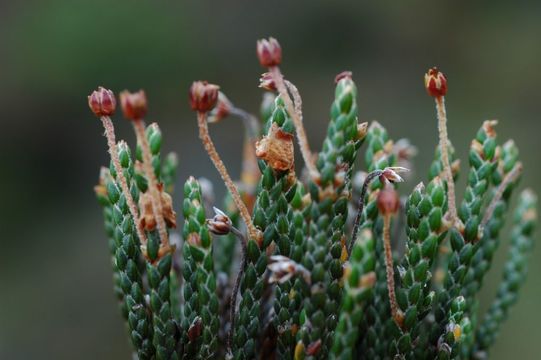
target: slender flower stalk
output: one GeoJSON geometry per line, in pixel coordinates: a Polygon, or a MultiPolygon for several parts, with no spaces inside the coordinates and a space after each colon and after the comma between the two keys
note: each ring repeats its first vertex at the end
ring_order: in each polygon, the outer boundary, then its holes
{"type": "Polygon", "coordinates": [[[403,315],[399,309],[396,298],[395,290],[394,273],[394,267],[392,255],[391,242],[390,230],[391,218],[391,214],[385,214],[383,218],[384,221],[383,226],[383,235],[385,256],[385,260],[387,283],[391,312],[393,319],[398,326],[401,327],[403,322],[403,315]]]}
{"type": "Polygon", "coordinates": [[[190,97],[192,108],[197,111],[197,115],[199,131],[199,136],[211,160],[215,166],[231,195],[235,204],[238,209],[252,239],[259,241],[261,240],[261,233],[256,229],[251,220],[250,214],[245,203],[243,202],[236,186],[232,180],[211,139],[208,128],[207,113],[216,105],[218,93],[218,86],[202,82],[194,82],[190,90],[190,97]]]}
{"type": "Polygon", "coordinates": [[[243,189],[245,193],[248,208],[250,209],[253,202],[253,197],[257,183],[260,177],[260,172],[257,163],[257,158],[254,150],[261,130],[259,121],[255,116],[244,110],[235,106],[222,92],[219,92],[216,105],[208,115],[208,123],[216,123],[229,116],[235,116],[241,119],[245,128],[246,132],[243,148],[243,157],[241,173],[241,181],[245,188],[243,189]]]}
{"type": "Polygon", "coordinates": [[[404,315],[399,308],[396,298],[394,276],[394,266],[392,254],[390,229],[391,223],[391,216],[398,211],[400,201],[396,192],[388,183],[378,194],[377,204],[380,212],[383,216],[383,235],[386,273],[388,294],[392,317],[396,324],[401,328],[404,320],[404,315]]]}
{"type": "Polygon", "coordinates": [[[148,141],[145,135],[145,127],[143,119],[138,119],[133,122],[134,127],[139,143],[141,144],[143,157],[143,169],[149,182],[149,189],[152,195],[152,204],[154,216],[156,220],[159,235],[160,235],[161,242],[164,247],[168,247],[168,241],[167,228],[163,216],[163,211],[160,193],[158,189],[158,184],[152,164],[152,158],[148,141]]]}
{"type": "Polygon", "coordinates": [[[120,95],[122,109],[126,118],[132,121],[137,140],[141,146],[143,159],[142,166],[148,182],[148,189],[151,195],[152,209],[161,243],[164,248],[168,248],[169,244],[166,224],[163,215],[163,210],[160,192],[152,164],[152,157],[149,144],[145,134],[145,126],[143,118],[146,114],[147,108],[146,94],[142,90],[136,93],[130,93],[127,91],[122,92],[120,95]]]}
{"type": "MultiPolygon", "coordinates": [[[[287,90],[286,83],[278,66],[274,66],[269,69],[275,81],[277,89],[284,100],[284,104],[294,123],[301,154],[308,170],[312,178],[319,178],[319,173],[315,164],[314,157],[311,151],[302,119],[302,113],[300,110],[301,105],[300,100],[300,96],[298,97],[299,103],[294,105],[287,90]]],[[[290,88],[294,88],[294,85],[289,82],[290,88]]]]}
{"type": "Polygon", "coordinates": [[[444,97],[447,91],[447,81],[444,75],[435,67],[430,69],[425,75],[425,87],[429,95],[435,98],[438,122],[439,143],[444,170],[445,179],[447,183],[448,201],[449,220],[452,226],[457,226],[458,217],[457,214],[456,203],[455,186],[453,178],[452,171],[449,159],[448,148],[447,118],[444,97]]]}
{"type": "Polygon", "coordinates": [[[351,255],[352,249],[357,237],[361,219],[365,204],[365,199],[367,191],[369,186],[375,179],[379,178],[383,181],[387,180],[391,182],[401,182],[404,180],[397,174],[400,172],[404,172],[409,170],[401,167],[388,167],[382,170],[375,170],[368,174],[365,179],[363,183],[360,195],[357,206],[357,213],[354,221],[351,239],[347,249],[348,257],[351,255]]]}
{"type": "Polygon", "coordinates": [[[125,197],[130,212],[136,225],[137,234],[142,245],[146,243],[146,237],[142,228],[137,220],[139,217],[139,211],[132,196],[122,169],[117,149],[114,126],[110,117],[114,112],[116,108],[116,101],[113,92],[102,87],[99,87],[98,90],[93,92],[88,98],[90,108],[100,119],[104,128],[110,155],[123,193],[125,197]]]}

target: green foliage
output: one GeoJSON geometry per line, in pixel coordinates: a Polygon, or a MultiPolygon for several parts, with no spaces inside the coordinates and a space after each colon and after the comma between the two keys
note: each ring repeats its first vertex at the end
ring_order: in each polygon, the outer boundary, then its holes
{"type": "MultiPolygon", "coordinates": [[[[124,294],[125,306],[127,310],[128,326],[132,343],[140,359],[151,359],[155,351],[152,341],[153,332],[151,312],[144,298],[143,282],[139,267],[141,259],[140,244],[135,231],[135,220],[130,215],[125,196],[121,190],[113,165],[109,171],[115,180],[107,183],[107,193],[112,209],[112,216],[114,225],[115,255],[115,263],[120,279],[120,286],[124,294]]],[[[137,189],[132,179],[134,171],[129,149],[125,142],[121,142],[117,147],[123,172],[133,195],[137,195],[137,189]]]]}
{"type": "Polygon", "coordinates": [[[518,294],[520,289],[524,283],[527,271],[527,258],[532,248],[533,244],[532,234],[536,224],[537,218],[537,197],[533,194],[531,190],[526,190],[521,193],[517,207],[514,216],[514,225],[511,234],[511,244],[508,257],[504,267],[503,278],[495,298],[484,318],[477,332],[476,349],[476,356],[485,358],[486,354],[484,354],[494,342],[498,334],[501,325],[508,315],[509,309],[515,304],[518,299],[518,294]]]}
{"type": "MultiPolygon", "coordinates": [[[[175,227],[169,194],[173,193],[178,160],[173,153],[161,160],[162,133],[156,123],[146,129],[158,189],[151,188],[142,168],[142,147],[137,147],[135,164],[125,142],[117,144],[120,165],[130,192],[124,195],[113,160],[109,170],[103,170],[95,193],[103,211],[113,268],[113,287],[135,352],[140,359],[276,358],[281,359],[485,359],[512,305],[517,301],[526,275],[527,259],[533,244],[537,199],[531,190],[522,192],[515,213],[508,260],[496,297],[483,317],[477,295],[492,264],[522,167],[515,144],[510,141],[501,146],[497,143],[494,122],[483,123],[470,146],[467,186],[458,207],[458,221],[452,223],[449,210],[452,199],[444,175],[445,166],[438,146],[426,186],[419,183],[399,206],[389,211],[384,195],[397,189],[386,183],[400,179],[384,176],[385,171],[399,172],[400,156],[386,129],[375,121],[368,127],[357,120],[357,90],[348,72],[338,77],[326,136],[314,166],[318,173],[297,174],[292,153],[294,137],[303,135],[294,125],[299,123],[301,107],[293,86],[294,111],[287,107],[287,94],[267,95],[261,109],[266,124],[256,147],[261,178],[241,179],[239,186],[246,202],[253,206],[251,217],[235,207],[234,191],[225,199],[225,215],[208,221],[205,207],[212,201],[203,197],[201,185],[192,176],[184,183],[182,240],[178,252],[171,238],[160,239],[158,230],[147,224],[145,216],[158,216],[147,208],[161,200],[168,233],[175,227]],[[373,180],[363,194],[359,233],[351,239],[351,211],[354,207],[352,177],[358,152],[363,141],[367,146],[364,156],[367,178],[373,180]],[[139,218],[133,218],[128,198],[133,198],[139,218]],[[158,190],[161,199],[144,202],[158,190]],[[138,237],[139,226],[146,226],[144,236],[138,237]],[[247,232],[244,225],[254,226],[256,231],[247,232]],[[235,252],[240,238],[242,254],[235,252]],[[214,239],[212,234],[225,235],[214,239]],[[238,269],[238,284],[234,273],[238,269]]],[[[447,144],[455,181],[459,163],[451,144],[447,144]]],[[[229,108],[232,114],[247,114],[241,110],[229,108]]]]}
{"type": "Polygon", "coordinates": [[[214,356],[218,348],[219,316],[218,318],[219,302],[216,292],[216,280],[212,250],[212,239],[205,222],[205,210],[203,205],[200,184],[191,176],[184,185],[184,197],[183,212],[185,220],[183,235],[185,240],[183,253],[184,261],[183,275],[185,280],[184,293],[184,313],[183,328],[189,330],[193,326],[202,326],[201,334],[192,339],[184,332],[185,349],[189,356],[195,356],[199,358],[210,358],[214,356]],[[201,325],[197,324],[200,320],[201,325]]]}

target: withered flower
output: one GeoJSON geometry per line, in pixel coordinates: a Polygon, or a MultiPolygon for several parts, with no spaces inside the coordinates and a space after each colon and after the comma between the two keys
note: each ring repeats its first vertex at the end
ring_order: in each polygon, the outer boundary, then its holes
{"type": "MultiPolygon", "coordinates": [[[[140,225],[147,231],[151,231],[155,229],[157,224],[154,214],[152,204],[152,196],[149,191],[141,194],[139,198],[140,217],[139,218],[140,225]]],[[[163,184],[159,184],[158,188],[160,196],[160,200],[162,205],[162,216],[169,228],[176,228],[176,213],[173,208],[172,203],[172,198],[167,192],[163,191],[163,184]]]]}
{"type": "Polygon", "coordinates": [[[275,123],[273,123],[270,128],[268,134],[256,143],[256,156],[264,160],[275,170],[284,171],[292,169],[294,165],[294,153],[293,136],[290,134],[285,132],[275,123]]]}
{"type": "Polygon", "coordinates": [[[289,258],[284,256],[279,255],[270,256],[270,262],[267,267],[272,273],[269,279],[269,283],[285,283],[295,275],[301,276],[307,284],[311,284],[311,275],[309,271],[301,265],[289,258]]]}

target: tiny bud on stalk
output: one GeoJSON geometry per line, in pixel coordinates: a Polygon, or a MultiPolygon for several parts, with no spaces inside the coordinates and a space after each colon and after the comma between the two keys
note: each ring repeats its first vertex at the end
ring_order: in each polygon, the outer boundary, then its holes
{"type": "Polygon", "coordinates": [[[90,108],[95,115],[99,117],[106,116],[110,116],[114,114],[116,107],[116,100],[113,92],[100,86],[97,90],[93,91],[88,97],[88,103],[90,108]]]}
{"type": "Polygon", "coordinates": [[[189,97],[192,110],[204,113],[211,111],[216,105],[218,100],[219,86],[213,84],[209,84],[207,81],[194,81],[190,88],[189,97]]]}
{"type": "Polygon", "coordinates": [[[132,120],[138,120],[144,118],[147,112],[147,101],[145,92],[142,89],[135,93],[131,93],[126,90],[120,93],[120,101],[122,110],[125,118],[132,120]]]}
{"type": "Polygon", "coordinates": [[[336,75],[335,80],[334,80],[337,85],[339,81],[343,79],[352,79],[352,72],[350,71],[344,71],[336,75]]]}
{"type": "Polygon", "coordinates": [[[214,207],[214,210],[216,214],[213,219],[207,219],[207,225],[210,232],[216,235],[226,235],[230,233],[232,225],[232,223],[230,219],[225,213],[218,209],[214,207]]]}
{"type": "Polygon", "coordinates": [[[280,65],[281,62],[282,54],[280,45],[276,39],[271,37],[268,39],[262,39],[257,41],[257,55],[261,65],[264,67],[272,67],[280,65]]]}
{"type": "Polygon", "coordinates": [[[384,215],[388,215],[396,213],[398,210],[400,202],[399,199],[398,194],[391,185],[387,185],[378,193],[377,200],[377,205],[380,213],[384,215]]]}
{"type": "Polygon", "coordinates": [[[261,75],[259,87],[265,90],[275,92],[277,91],[276,85],[274,79],[274,78],[271,73],[267,72],[261,75]]]}
{"type": "Polygon", "coordinates": [[[233,105],[227,97],[222,92],[218,92],[218,97],[216,105],[209,114],[208,123],[216,123],[230,115],[232,108],[233,110],[233,105]]]}
{"type": "Polygon", "coordinates": [[[433,97],[438,97],[445,96],[447,92],[447,82],[446,78],[443,73],[441,73],[436,67],[432,67],[434,68],[429,69],[425,76],[425,87],[429,95],[433,97]]]}
{"type": "Polygon", "coordinates": [[[382,172],[380,176],[380,180],[382,183],[386,183],[388,181],[392,183],[399,182],[404,182],[403,178],[398,174],[400,173],[404,173],[410,171],[406,168],[400,167],[386,167],[382,172]]]}

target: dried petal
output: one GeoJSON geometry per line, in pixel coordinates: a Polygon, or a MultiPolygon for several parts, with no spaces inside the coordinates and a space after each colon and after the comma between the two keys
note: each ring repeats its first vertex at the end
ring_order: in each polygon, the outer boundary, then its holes
{"type": "Polygon", "coordinates": [[[264,160],[275,170],[284,171],[292,169],[294,165],[294,153],[293,136],[290,134],[285,132],[275,123],[273,123],[267,135],[262,138],[261,140],[256,143],[256,156],[264,160]]]}

